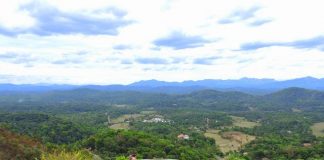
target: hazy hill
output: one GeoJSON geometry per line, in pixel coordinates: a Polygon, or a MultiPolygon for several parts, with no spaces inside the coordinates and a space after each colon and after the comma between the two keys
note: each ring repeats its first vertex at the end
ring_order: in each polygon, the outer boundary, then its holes
{"type": "Polygon", "coordinates": [[[266,95],[262,97],[263,102],[265,102],[273,107],[288,108],[304,109],[316,111],[314,110],[323,110],[324,102],[324,92],[322,92],[314,90],[310,90],[301,88],[293,87],[294,88],[289,88],[270,94],[266,95]]]}
{"type": "Polygon", "coordinates": [[[36,92],[11,93],[9,92],[0,95],[0,102],[2,106],[0,110],[9,111],[15,110],[18,111],[27,111],[35,109],[39,111],[54,112],[64,110],[67,112],[73,112],[96,111],[103,110],[107,105],[116,104],[127,104],[145,108],[146,107],[163,108],[167,107],[210,108],[217,110],[231,110],[235,111],[242,110],[249,110],[251,107],[268,110],[289,110],[293,108],[308,109],[321,109],[324,104],[324,92],[293,87],[294,88],[289,88],[265,95],[253,95],[241,92],[233,91],[227,91],[207,90],[195,91],[189,94],[174,95],[172,94],[154,93],[131,91],[108,91],[89,89],[78,89],[62,91],[36,92]]]}
{"type": "Polygon", "coordinates": [[[266,94],[270,93],[287,88],[294,87],[306,88],[307,89],[324,90],[324,79],[319,79],[311,77],[305,77],[301,78],[283,81],[279,81],[271,79],[266,79],[244,78],[236,80],[214,80],[210,79],[194,81],[173,82],[169,82],[154,80],[145,80],[137,82],[127,85],[67,85],[45,84],[25,84],[21,85],[7,84],[0,84],[0,92],[6,92],[10,91],[21,92],[44,92],[58,90],[60,91],[65,90],[71,90],[79,88],[91,89],[105,91],[135,91],[155,93],[180,94],[184,94],[192,92],[197,91],[208,89],[214,89],[222,91],[237,91],[254,94],[266,94]]]}

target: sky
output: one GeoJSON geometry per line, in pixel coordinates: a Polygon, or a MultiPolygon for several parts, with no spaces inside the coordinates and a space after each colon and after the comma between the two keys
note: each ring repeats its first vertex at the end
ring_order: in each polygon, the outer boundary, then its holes
{"type": "Polygon", "coordinates": [[[176,81],[210,79],[239,79],[244,77],[257,78],[270,78],[282,80],[308,76],[324,78],[324,0],[276,0],[266,1],[254,0],[116,0],[0,0],[0,83],[28,84],[43,83],[68,84],[128,84],[136,81],[154,79],[166,81],[176,81]]]}

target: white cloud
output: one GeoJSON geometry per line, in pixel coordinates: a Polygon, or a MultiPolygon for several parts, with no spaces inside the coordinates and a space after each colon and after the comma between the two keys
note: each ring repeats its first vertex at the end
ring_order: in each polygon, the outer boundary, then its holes
{"type": "MultiPolygon", "coordinates": [[[[143,79],[157,79],[171,81],[179,81],[191,79],[229,79],[247,77],[285,79],[306,76],[324,77],[323,69],[324,53],[318,47],[310,48],[292,48],[292,46],[271,46],[247,51],[239,50],[242,44],[258,42],[264,43],[273,42],[297,42],[324,35],[324,19],[320,16],[324,14],[322,7],[324,2],[319,0],[282,1],[276,0],[271,1],[241,0],[220,1],[208,0],[173,0],[160,0],[152,1],[148,0],[128,1],[114,0],[110,1],[102,0],[81,1],[77,0],[55,0],[37,1],[55,8],[60,12],[76,15],[94,15],[98,18],[117,18],[107,12],[99,12],[105,9],[112,8],[125,12],[124,19],[133,23],[117,28],[116,34],[104,34],[100,31],[87,34],[83,32],[73,32],[73,28],[68,32],[60,34],[49,34],[43,35],[27,30],[37,27],[37,18],[27,10],[22,10],[20,6],[35,2],[31,0],[0,0],[0,75],[10,75],[6,80],[13,83],[85,83],[109,84],[114,83],[128,83],[143,79]],[[196,47],[183,47],[177,51],[177,46],[169,47],[157,46],[154,41],[167,37],[179,31],[186,37],[207,40],[196,47]],[[229,23],[219,23],[221,19],[229,18],[233,13],[242,14],[253,7],[257,7],[248,18],[235,18],[229,23]],[[6,58],[2,55],[13,53],[26,56],[6,58]],[[18,30],[15,35],[4,34],[11,30],[18,30]],[[139,59],[145,60],[140,63],[139,59]],[[23,78],[29,76],[28,80],[23,78]],[[205,61],[207,65],[202,65],[205,61]],[[15,79],[11,77],[21,77],[15,79]]],[[[60,23],[53,23],[56,27],[60,28],[60,23]]],[[[79,17],[73,17],[75,21],[79,17]]],[[[169,41],[165,41],[166,46],[169,41]]]]}

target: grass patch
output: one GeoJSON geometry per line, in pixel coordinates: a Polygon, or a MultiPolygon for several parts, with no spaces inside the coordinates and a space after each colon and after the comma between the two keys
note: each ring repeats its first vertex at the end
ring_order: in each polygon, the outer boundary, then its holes
{"type": "Polygon", "coordinates": [[[311,129],[313,133],[316,137],[324,137],[324,122],[319,122],[321,123],[316,123],[311,126],[311,129]]]}
{"type": "Polygon", "coordinates": [[[233,126],[241,127],[246,128],[252,128],[261,124],[258,123],[256,122],[249,121],[243,117],[231,116],[231,117],[233,121],[233,126]]]}
{"type": "Polygon", "coordinates": [[[241,132],[232,132],[234,131],[228,132],[223,132],[223,133],[219,130],[210,129],[206,131],[204,135],[207,137],[209,137],[215,139],[216,144],[220,147],[220,150],[224,153],[226,153],[230,151],[237,151],[244,145],[250,142],[255,139],[255,137],[250,135],[245,134],[241,132]]]}
{"type": "MultiPolygon", "coordinates": [[[[87,151],[79,151],[71,152],[59,151],[61,152],[49,153],[45,153],[43,154],[41,159],[44,160],[91,160],[95,159],[94,155],[93,155],[87,151]]],[[[99,160],[98,157],[97,159],[99,160]]]]}
{"type": "Polygon", "coordinates": [[[301,113],[303,111],[301,110],[296,108],[292,108],[292,111],[296,113],[301,113]]]}
{"type": "Polygon", "coordinates": [[[129,121],[131,120],[135,120],[140,118],[146,116],[146,114],[126,114],[111,120],[112,125],[109,126],[109,128],[116,129],[116,130],[119,129],[129,129],[129,121]]]}
{"type": "Polygon", "coordinates": [[[145,116],[142,114],[126,114],[124,115],[123,115],[114,119],[111,120],[111,122],[115,124],[116,123],[123,123],[129,119],[133,119],[132,118],[134,119],[145,116]]]}
{"type": "Polygon", "coordinates": [[[117,123],[110,126],[109,128],[117,130],[120,129],[127,129],[125,130],[129,129],[129,123],[125,122],[123,123],[117,123]]]}
{"type": "Polygon", "coordinates": [[[140,114],[147,115],[158,113],[155,111],[141,111],[140,114]]]}

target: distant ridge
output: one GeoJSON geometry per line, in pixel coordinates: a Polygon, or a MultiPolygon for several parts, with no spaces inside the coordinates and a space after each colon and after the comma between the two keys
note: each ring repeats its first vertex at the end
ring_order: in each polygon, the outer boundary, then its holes
{"type": "Polygon", "coordinates": [[[141,81],[130,84],[132,86],[148,86],[155,87],[160,86],[158,87],[165,86],[201,86],[211,88],[224,88],[241,87],[254,86],[258,86],[266,84],[267,84],[278,82],[272,79],[264,79],[246,78],[241,78],[243,79],[233,80],[223,80],[211,79],[192,81],[193,80],[188,81],[178,82],[168,82],[153,80],[141,81]]]}
{"type": "Polygon", "coordinates": [[[0,84],[0,91],[35,92],[40,92],[56,90],[68,90],[80,88],[84,88],[91,89],[107,91],[136,91],[147,92],[160,93],[179,94],[183,94],[206,89],[212,89],[224,91],[239,91],[249,93],[260,94],[264,94],[269,93],[283,89],[292,87],[296,87],[308,89],[320,90],[324,90],[324,79],[320,79],[312,77],[305,77],[301,78],[281,81],[270,79],[245,78],[234,80],[225,80],[211,79],[199,80],[195,81],[191,80],[180,82],[168,82],[156,80],[144,80],[132,83],[128,85],[75,85],[39,84],[25,84],[21,85],[7,84],[0,84]]]}
{"type": "Polygon", "coordinates": [[[130,84],[129,86],[153,87],[177,86],[178,87],[193,87],[191,86],[201,87],[207,89],[214,89],[226,91],[241,91],[250,93],[251,92],[262,92],[267,93],[276,91],[287,88],[295,87],[318,90],[324,90],[324,79],[319,79],[312,77],[305,77],[301,78],[293,79],[290,80],[280,81],[272,79],[264,79],[248,78],[244,78],[236,80],[214,80],[210,79],[193,81],[173,82],[168,82],[153,80],[141,81],[130,84]]]}

